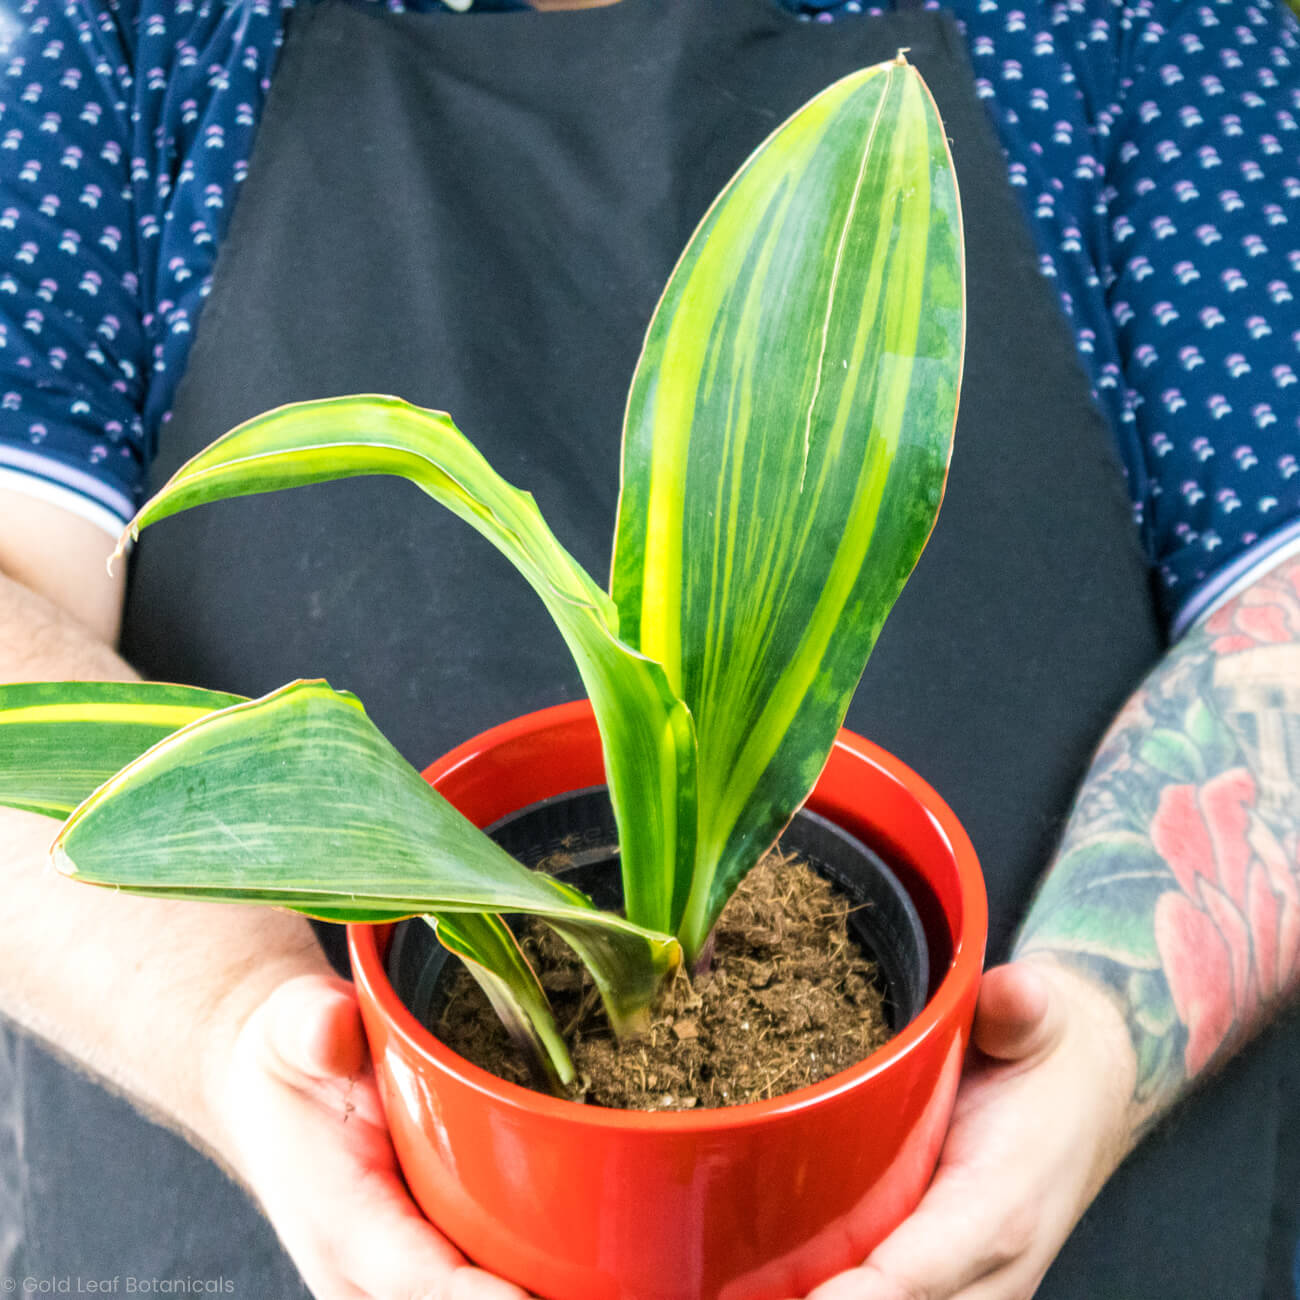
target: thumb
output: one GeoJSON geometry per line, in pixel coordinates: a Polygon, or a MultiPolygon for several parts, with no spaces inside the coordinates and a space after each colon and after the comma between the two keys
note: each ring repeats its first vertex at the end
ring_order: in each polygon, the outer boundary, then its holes
{"type": "Polygon", "coordinates": [[[364,1065],[366,1049],[363,1028],[353,985],[340,978],[315,974],[296,977],[277,987],[261,1008],[261,1044],[263,1061],[275,1075],[296,1087],[304,1082],[356,1077],[364,1065]]]}
{"type": "Polygon", "coordinates": [[[1066,1020],[1061,994],[1052,980],[1039,968],[1026,960],[989,969],[983,976],[972,1034],[973,1045],[987,1056],[1001,1062],[1016,1063],[1044,1055],[1057,1045],[1064,1031],[1066,1020]]]}

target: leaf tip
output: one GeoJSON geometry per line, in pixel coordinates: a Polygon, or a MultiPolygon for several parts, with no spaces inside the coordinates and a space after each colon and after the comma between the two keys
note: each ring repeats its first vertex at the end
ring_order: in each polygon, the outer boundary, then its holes
{"type": "Polygon", "coordinates": [[[79,873],[76,865],[67,854],[63,847],[63,834],[61,833],[50,847],[50,859],[54,869],[58,874],[69,878],[76,877],[79,873]]]}
{"type": "Polygon", "coordinates": [[[109,577],[113,576],[115,562],[123,557],[131,545],[138,541],[139,535],[138,517],[132,520],[119,536],[114,549],[106,561],[106,569],[109,577]]]}

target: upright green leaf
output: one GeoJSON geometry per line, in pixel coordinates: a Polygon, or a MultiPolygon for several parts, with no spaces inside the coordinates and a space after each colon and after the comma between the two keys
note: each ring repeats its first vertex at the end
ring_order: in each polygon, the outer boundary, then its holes
{"type": "Polygon", "coordinates": [[[580,936],[601,990],[626,990],[605,1004],[619,1033],[640,1025],[650,996],[679,958],[676,941],[596,909],[580,891],[519,864],[435,792],[375,728],[354,696],[332,691],[325,683],[307,681],[205,717],[158,744],[96,791],[71,815],[54,845],[56,865],[76,879],[141,895],[277,905],[332,920],[391,920],[421,914],[519,912],[539,916],[567,936],[580,936]]]}
{"type": "Polygon", "coordinates": [[[405,477],[479,531],[513,563],[539,594],[572,651],[599,720],[624,863],[628,915],[645,926],[665,930],[686,895],[686,874],[694,857],[694,736],[689,714],[667,685],[662,669],[619,639],[618,617],[611,600],[552,536],[530,495],[503,481],[444,413],[421,409],[389,396],[359,396],[289,405],[246,422],[190,460],[141,511],[132,524],[132,532],[179,511],[207,502],[357,475],[389,474],[405,477]]]}
{"type": "Polygon", "coordinates": [[[0,686],[0,804],[63,819],[109,777],[157,742],[206,714],[242,701],[242,697],[170,684],[131,682],[39,682],[0,686]]]}
{"type": "Polygon", "coordinates": [[[689,956],[697,952],[731,890],[811,791],[878,633],[931,531],[946,481],[962,360],[964,328],[962,241],[955,182],[942,125],[919,75],[900,58],[836,82],[772,135],[714,203],[679,262],[648,333],[626,413],[622,490],[611,585],[624,638],[665,667],[670,685],[692,711],[698,740],[698,837],[692,893],[679,932],[689,956]]]}

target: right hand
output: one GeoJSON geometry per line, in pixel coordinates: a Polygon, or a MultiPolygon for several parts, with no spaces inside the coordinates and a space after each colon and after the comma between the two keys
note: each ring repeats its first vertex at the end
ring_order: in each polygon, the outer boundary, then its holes
{"type": "Polygon", "coordinates": [[[341,978],[301,974],[279,985],[252,1011],[238,1033],[213,1100],[226,1140],[220,1143],[234,1170],[256,1196],[317,1300],[526,1300],[525,1292],[473,1266],[420,1214],[402,1182],[385,1123],[353,987],[341,978]]]}

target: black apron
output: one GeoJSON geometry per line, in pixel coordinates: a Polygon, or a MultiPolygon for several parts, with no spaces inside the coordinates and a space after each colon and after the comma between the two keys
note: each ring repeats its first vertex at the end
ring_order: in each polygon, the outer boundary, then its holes
{"type": "MultiPolygon", "coordinates": [[[[398,15],[333,2],[305,7],[294,17],[244,188],[155,470],[156,483],[232,424],[280,402],[359,391],[390,392],[449,411],[505,478],[531,490],[561,541],[601,580],[606,576],[615,510],[622,406],[645,326],[674,259],[717,189],[784,116],[835,78],[906,47],[933,89],[952,141],[964,206],[969,264],[968,358],[950,487],[934,539],[881,639],[847,721],[919,769],[965,820],[989,877],[992,960],[1004,954],[1102,730],[1161,650],[1148,581],[1110,434],[1092,403],[1067,327],[1037,262],[954,23],[935,11],[802,24],[770,0],[624,0],[592,12],[398,15]]],[[[257,695],[295,677],[319,675],[356,692],[397,747],[418,766],[486,725],[581,694],[579,677],[535,596],[486,542],[404,482],[371,478],[210,507],[151,529],[134,556],[124,650],[146,675],[257,695]]],[[[21,1272],[227,1277],[248,1297],[299,1295],[294,1272],[249,1204],[197,1155],[18,1040],[8,1040],[22,1100],[29,1200],[21,1272]]],[[[1071,1240],[1040,1293],[1052,1297],[1279,1297],[1296,1223],[1275,1190],[1284,1096],[1295,1093],[1276,1037],[1203,1092],[1122,1169],[1071,1240]]]]}

